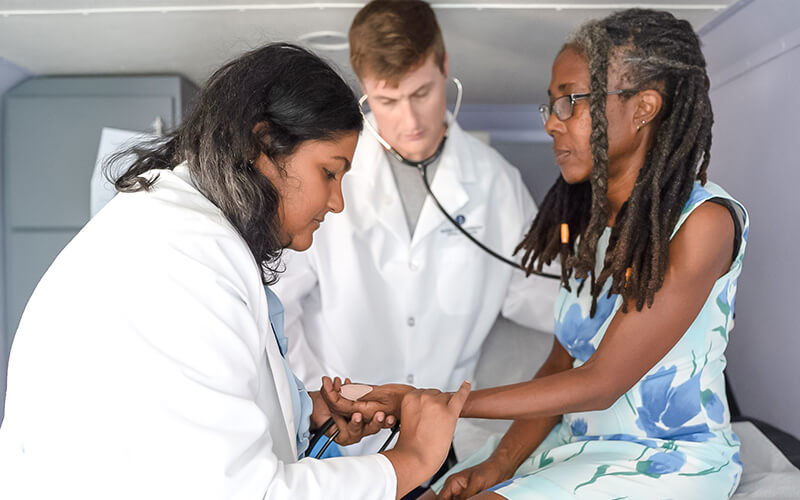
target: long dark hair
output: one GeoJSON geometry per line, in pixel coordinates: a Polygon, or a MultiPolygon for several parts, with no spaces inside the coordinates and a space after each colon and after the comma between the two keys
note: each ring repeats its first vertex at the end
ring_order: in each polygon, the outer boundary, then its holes
{"type": "Polygon", "coordinates": [[[255,168],[254,163],[260,153],[265,154],[285,175],[286,161],[301,143],[310,140],[332,140],[345,133],[361,131],[362,121],[354,94],[333,68],[309,51],[287,43],[273,43],[252,51],[224,65],[212,75],[200,92],[189,116],[179,127],[162,139],[138,145],[111,158],[105,169],[110,172],[113,163],[131,155],[136,157],[133,165],[113,181],[118,192],[131,192],[151,189],[156,179],[143,177],[144,173],[153,169],[172,169],[180,163],[186,163],[199,190],[218,207],[247,243],[256,260],[262,264],[262,280],[268,285],[277,280],[276,263],[281,254],[280,223],[278,214],[279,194],[271,182],[255,168]]]}
{"type": "Polygon", "coordinates": [[[661,288],[668,263],[668,250],[672,231],[690,194],[695,179],[705,183],[710,154],[713,115],[708,94],[709,81],[699,39],[687,21],[677,19],[668,12],[631,8],[601,20],[585,23],[564,46],[580,51],[588,59],[590,78],[591,149],[593,158],[593,169],[589,181],[571,186],[560,177],[546,196],[529,232],[517,250],[524,249],[523,263],[529,269],[538,268],[560,255],[562,266],[562,285],[569,289],[569,276],[590,281],[592,298],[591,316],[595,312],[597,298],[608,278],[613,278],[609,294],[623,294],[623,312],[629,299],[635,299],[637,311],[652,305],[655,293],[661,288]],[[611,56],[617,60],[629,86],[637,90],[654,89],[661,93],[663,104],[654,124],[657,128],[653,144],[638,175],[632,194],[617,213],[601,273],[595,277],[595,259],[598,242],[608,220],[608,142],[605,106],[607,95],[607,73],[611,56]],[[562,244],[559,235],[560,223],[568,223],[570,231],[569,244],[562,244]]]}

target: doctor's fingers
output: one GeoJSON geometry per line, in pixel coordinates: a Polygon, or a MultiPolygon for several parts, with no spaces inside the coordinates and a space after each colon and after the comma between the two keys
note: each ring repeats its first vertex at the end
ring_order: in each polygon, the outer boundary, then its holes
{"type": "Polygon", "coordinates": [[[448,403],[448,407],[456,413],[456,415],[460,415],[461,411],[463,408],[471,390],[471,383],[467,381],[464,381],[457,392],[452,395],[448,403]]]}
{"type": "Polygon", "coordinates": [[[471,383],[464,381],[457,392],[453,393],[443,393],[435,389],[418,389],[410,392],[403,398],[403,410],[405,410],[406,403],[406,399],[411,398],[408,403],[414,405],[423,405],[444,404],[451,415],[458,417],[466,401],[471,389],[471,383]]]}

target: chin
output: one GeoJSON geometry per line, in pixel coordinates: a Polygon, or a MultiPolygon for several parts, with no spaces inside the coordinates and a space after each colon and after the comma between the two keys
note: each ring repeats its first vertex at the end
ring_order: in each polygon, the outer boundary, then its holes
{"type": "Polygon", "coordinates": [[[561,167],[561,175],[565,182],[569,184],[578,184],[589,180],[591,175],[591,169],[587,170],[583,169],[578,170],[578,169],[566,167],[561,167]]]}
{"type": "Polygon", "coordinates": [[[420,144],[418,141],[414,143],[406,145],[402,150],[401,155],[405,158],[411,161],[421,161],[426,159],[432,155],[438,145],[420,144]],[[429,150],[431,154],[424,154],[429,150]]]}
{"type": "Polygon", "coordinates": [[[313,241],[313,238],[303,238],[299,239],[293,239],[291,243],[288,246],[289,249],[300,252],[304,251],[309,249],[313,241]]]}

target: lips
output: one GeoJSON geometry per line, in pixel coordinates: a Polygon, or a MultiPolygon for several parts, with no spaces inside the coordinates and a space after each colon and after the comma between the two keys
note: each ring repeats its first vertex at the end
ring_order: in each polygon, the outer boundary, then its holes
{"type": "Polygon", "coordinates": [[[567,160],[570,155],[571,155],[571,151],[563,149],[555,149],[555,147],[553,151],[554,151],[555,163],[560,164],[567,160]]]}

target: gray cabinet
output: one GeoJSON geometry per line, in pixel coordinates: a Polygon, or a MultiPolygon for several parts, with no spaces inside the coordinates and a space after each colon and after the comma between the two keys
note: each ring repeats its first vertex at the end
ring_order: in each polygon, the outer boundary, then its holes
{"type": "Polygon", "coordinates": [[[102,128],[107,127],[146,132],[152,131],[152,123],[159,117],[167,130],[179,123],[187,111],[197,88],[180,76],[165,77],[46,77],[27,80],[10,91],[5,95],[4,166],[4,225],[7,331],[12,338],[28,299],[39,280],[56,256],[89,219],[89,185],[97,153],[102,128]]]}

